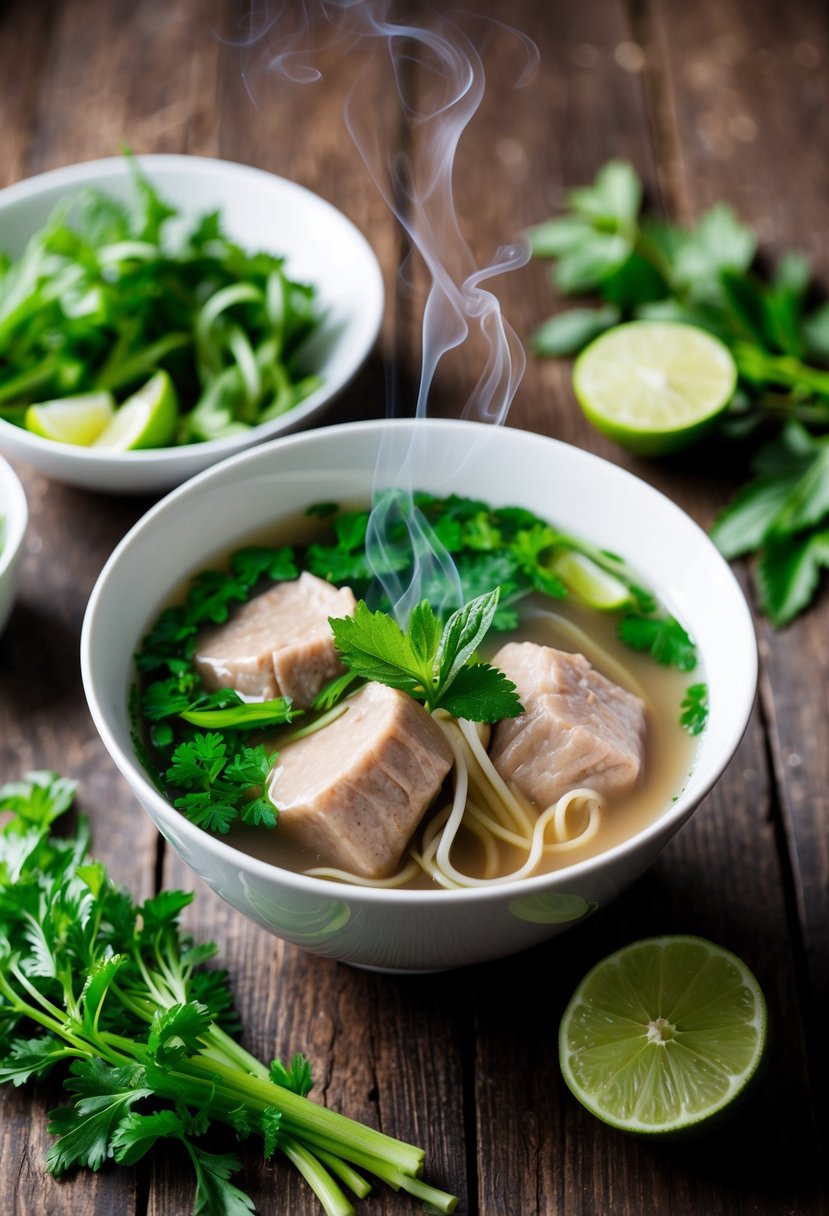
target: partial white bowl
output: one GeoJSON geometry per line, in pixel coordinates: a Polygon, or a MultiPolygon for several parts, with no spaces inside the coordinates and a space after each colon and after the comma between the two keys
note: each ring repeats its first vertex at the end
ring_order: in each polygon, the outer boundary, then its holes
{"type": "Polygon", "coordinates": [[[404,421],[335,426],[283,439],[237,457],[174,492],[145,515],[113,553],[92,593],[82,633],[82,673],[92,716],[110,754],[159,830],[203,880],[236,908],[281,937],[309,951],[365,967],[412,971],[448,968],[508,955],[558,934],[596,907],[603,907],[645,869],[692,814],[729,762],[746,726],[755,693],[757,669],[755,634],[746,602],[731,571],[702,530],[668,499],[620,468],[570,446],[526,432],[466,422],[404,421]],[[128,699],[134,677],[132,656],[144,632],[183,578],[272,521],[289,520],[318,500],[368,501],[373,485],[406,484],[438,494],[457,492],[501,505],[520,504],[571,532],[624,556],[694,636],[710,691],[710,714],[692,773],[682,793],[648,828],[600,855],[546,875],[487,888],[431,891],[358,888],[297,874],[249,856],[191,824],[160,795],[142,768],[132,744],[128,699]]]}
{"type": "Polygon", "coordinates": [[[19,561],[28,520],[28,504],[22,484],[10,464],[0,457],[0,632],[2,632],[12,609],[17,590],[19,561]]]}
{"type": "MultiPolygon", "coordinates": [[[[55,479],[94,490],[123,493],[165,491],[232,454],[277,435],[302,428],[319,417],[355,374],[375,343],[382,318],[384,295],[381,271],[371,247],[354,225],[333,206],[302,186],[258,169],[225,161],[180,155],[149,155],[138,158],[143,171],[158,191],[188,219],[219,209],[226,233],[251,252],[260,249],[286,256],[286,272],[295,279],[315,285],[324,322],[308,356],[309,368],[320,375],[324,384],[292,411],[243,434],[180,447],[111,454],[42,439],[0,418],[0,447],[21,457],[55,479]]],[[[56,203],[81,189],[94,186],[121,200],[131,198],[130,172],[123,157],[76,164],[39,175],[0,190],[0,249],[15,258],[21,254],[29,238],[45,223],[56,203]]]]}

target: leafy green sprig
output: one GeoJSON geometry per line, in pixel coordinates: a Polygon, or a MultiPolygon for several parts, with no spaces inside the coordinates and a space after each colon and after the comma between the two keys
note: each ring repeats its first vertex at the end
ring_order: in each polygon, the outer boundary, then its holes
{"type": "Polygon", "coordinates": [[[457,717],[475,721],[493,722],[503,718],[514,717],[523,712],[514,685],[503,673],[490,665],[472,660],[490,628],[497,608],[499,593],[497,589],[472,601],[451,615],[443,628],[429,602],[424,600],[414,608],[405,633],[391,616],[381,611],[372,612],[363,601],[358,602],[354,616],[330,620],[337,650],[352,674],[402,690],[425,705],[430,712],[443,708],[457,717]]]}
{"type": "Polygon", "coordinates": [[[195,944],[177,924],[193,893],[166,890],[139,905],[110,879],[103,864],[88,857],[88,835],[83,825],[66,838],[50,834],[51,825],[70,805],[75,785],[50,773],[30,773],[24,781],[0,788],[0,810],[9,813],[0,830],[0,1082],[19,1086],[62,1068],[67,1103],[49,1114],[49,1131],[57,1138],[47,1153],[46,1168],[57,1177],[78,1166],[97,1170],[108,1160],[132,1166],[161,1140],[177,1141],[193,1166],[196,1184],[193,1211],[200,1216],[244,1216],[253,1210],[252,1199],[230,1180],[242,1165],[237,1154],[210,1152],[201,1141],[215,1123],[231,1128],[239,1139],[258,1139],[266,1159],[279,1151],[304,1174],[328,1216],[350,1216],[354,1210],[345,1190],[361,1198],[371,1189],[365,1172],[414,1195],[437,1212],[452,1212],[458,1200],[420,1180],[423,1151],[319,1106],[305,1097],[311,1085],[310,1066],[302,1055],[265,1065],[243,1049],[233,1036],[239,1030],[226,973],[203,966],[217,954],[214,943],[195,944]]]}
{"type": "Polygon", "coordinates": [[[829,567],[829,472],[825,434],[829,429],[829,303],[815,294],[808,262],[796,252],[786,253],[769,274],[756,266],[757,239],[726,203],[717,203],[688,229],[642,214],[642,184],[629,164],[613,160],[600,169],[592,185],[568,192],[565,213],[529,230],[535,257],[553,259],[553,281],[564,295],[594,295],[602,302],[596,307],[582,307],[558,314],[537,328],[532,342],[541,356],[569,356],[618,322],[631,319],[675,320],[697,325],[717,335],[731,350],[739,372],[739,387],[730,408],[719,421],[719,435],[753,443],[771,428],[781,433],[754,455],[756,479],[741,489],[714,527],[713,538],[727,558],[756,553],[760,606],[775,626],[784,626],[813,601],[823,569],[829,567]]]}
{"type": "Polygon", "coordinates": [[[90,188],[61,203],[16,262],[0,257],[0,416],[20,424],[27,404],[87,391],[129,392],[162,367],[171,374],[184,408],[178,442],[218,439],[285,413],[320,385],[319,377],[302,372],[301,347],[320,322],[315,290],[286,276],[283,259],[266,253],[249,254],[224,234],[219,213],[205,215],[180,236],[172,235],[177,212],[164,202],[130,157],[134,198],[124,204],[90,188]]]}

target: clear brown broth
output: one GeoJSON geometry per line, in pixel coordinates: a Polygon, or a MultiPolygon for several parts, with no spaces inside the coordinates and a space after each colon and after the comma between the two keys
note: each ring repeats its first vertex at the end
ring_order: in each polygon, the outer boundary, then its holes
{"type": "MultiPolygon", "coordinates": [[[[563,853],[545,854],[535,874],[550,872],[599,854],[639,833],[668,809],[681,792],[692,769],[698,743],[679,726],[679,705],[689,684],[705,680],[699,669],[689,674],[665,667],[621,644],[615,633],[616,615],[593,610],[570,599],[558,600],[535,594],[521,603],[522,621],[518,631],[489,638],[488,657],[508,641],[532,641],[570,652],[580,650],[599,672],[644,698],[647,712],[644,776],[634,791],[605,810],[598,833],[586,844],[563,853]],[[588,642],[574,641],[570,626],[587,635],[588,642]],[[560,617],[569,624],[562,625],[552,617],[560,617]]],[[[278,831],[235,824],[227,838],[238,850],[275,865],[301,873],[331,861],[282,839],[278,831]]],[[[214,568],[227,566],[232,552],[246,545],[305,546],[325,533],[319,522],[302,515],[276,527],[266,527],[243,539],[208,563],[214,568]]],[[[451,856],[457,868],[475,878],[482,877],[483,851],[471,833],[460,832],[451,856]]],[[[500,843],[500,873],[506,874],[518,867],[524,859],[517,850],[500,843]]],[[[425,875],[405,885],[410,888],[438,889],[431,879],[425,875]]],[[[430,815],[447,801],[449,785],[421,824],[421,832],[430,815]]],[[[186,589],[186,581],[171,602],[180,602],[186,589]]]]}

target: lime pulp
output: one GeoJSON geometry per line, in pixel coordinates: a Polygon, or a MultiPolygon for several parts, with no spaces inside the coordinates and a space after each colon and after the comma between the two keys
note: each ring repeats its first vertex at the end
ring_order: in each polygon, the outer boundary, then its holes
{"type": "Polygon", "coordinates": [[[625,1131],[654,1136],[686,1132],[726,1109],[743,1091],[758,1069],[766,1041],[766,1008],[762,992],[750,970],[732,953],[703,939],[687,936],[668,936],[639,941],[602,960],[582,980],[563,1014],[559,1035],[559,1056],[564,1079],[578,1100],[599,1119],[625,1131]]]}
{"type": "Polygon", "coordinates": [[[701,438],[732,398],[737,382],[736,366],[729,350],[719,339],[692,325],[675,322],[639,321],[616,326],[595,340],[579,356],[573,370],[574,391],[586,416],[600,432],[634,453],[647,456],[667,454],[687,446],[701,438]]]}
{"type": "Polygon", "coordinates": [[[32,404],[26,410],[24,421],[26,429],[42,438],[80,446],[89,446],[103,433],[114,415],[114,398],[107,390],[32,404]]]}

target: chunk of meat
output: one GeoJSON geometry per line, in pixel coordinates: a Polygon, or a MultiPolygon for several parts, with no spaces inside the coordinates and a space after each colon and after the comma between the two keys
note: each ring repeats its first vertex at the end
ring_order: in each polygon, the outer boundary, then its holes
{"type": "Polygon", "coordinates": [[[239,607],[225,624],[204,630],[200,636],[195,656],[195,665],[207,690],[232,688],[250,700],[267,700],[282,696],[290,697],[298,707],[307,708],[325,683],[345,670],[336,651],[328,618],[352,615],[356,601],[349,587],[339,589],[305,571],[297,580],[280,583],[239,607]]]}
{"type": "Polygon", "coordinates": [[[330,725],[307,737],[282,745],[269,782],[269,795],[279,810],[278,832],[319,856],[321,864],[341,868],[366,878],[385,878],[396,870],[404,849],[428,806],[434,800],[451,765],[451,752],[442,731],[424,708],[403,692],[370,682],[347,700],[348,710],[330,725]]]}
{"type": "Polygon", "coordinates": [[[630,792],[638,783],[642,769],[646,721],[643,701],[597,672],[584,657],[528,642],[506,644],[491,661],[515,683],[525,713],[496,724],[489,754],[499,774],[538,806],[546,808],[571,789],[586,785],[612,801],[630,792]]]}

